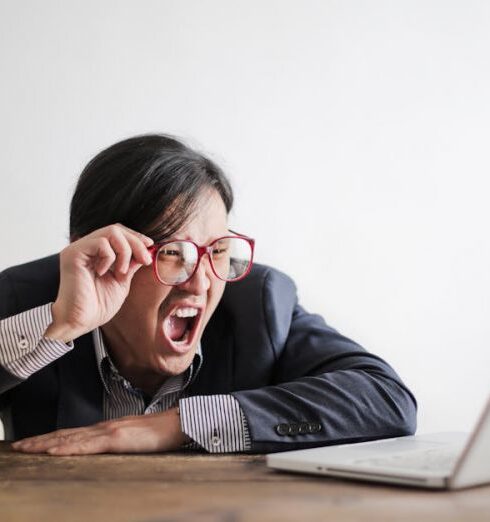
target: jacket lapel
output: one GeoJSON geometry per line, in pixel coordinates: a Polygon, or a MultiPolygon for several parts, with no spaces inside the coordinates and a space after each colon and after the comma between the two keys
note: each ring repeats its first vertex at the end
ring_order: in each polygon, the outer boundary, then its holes
{"type": "Polygon", "coordinates": [[[196,378],[190,386],[188,390],[188,395],[192,396],[201,394],[205,395],[229,393],[233,388],[234,362],[233,353],[233,337],[231,333],[232,329],[230,323],[229,318],[218,308],[205,329],[201,342],[203,357],[203,362],[200,370],[196,378]]]}
{"type": "Polygon", "coordinates": [[[57,421],[57,429],[92,425],[103,420],[103,389],[97,365],[91,332],[76,340],[74,349],[59,360],[60,393],[59,397],[57,421]]]}

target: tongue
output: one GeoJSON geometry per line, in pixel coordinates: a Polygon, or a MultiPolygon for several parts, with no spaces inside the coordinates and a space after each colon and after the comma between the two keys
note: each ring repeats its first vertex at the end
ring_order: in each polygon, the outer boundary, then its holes
{"type": "Polygon", "coordinates": [[[178,340],[182,338],[187,328],[188,320],[189,319],[172,316],[165,322],[165,329],[166,333],[170,339],[174,341],[178,340]]]}

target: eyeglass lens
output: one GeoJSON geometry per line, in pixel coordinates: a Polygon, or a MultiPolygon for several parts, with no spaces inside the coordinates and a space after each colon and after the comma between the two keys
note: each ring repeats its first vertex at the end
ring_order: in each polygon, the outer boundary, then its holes
{"type": "MultiPolygon", "coordinates": [[[[177,241],[164,244],[158,251],[156,259],[158,275],[162,282],[169,284],[180,284],[188,280],[194,272],[199,256],[196,245],[188,241],[177,241]]],[[[249,268],[252,258],[252,249],[250,244],[246,239],[231,237],[233,238],[220,238],[211,244],[210,258],[214,271],[219,278],[228,281],[239,279],[249,268]]]]}

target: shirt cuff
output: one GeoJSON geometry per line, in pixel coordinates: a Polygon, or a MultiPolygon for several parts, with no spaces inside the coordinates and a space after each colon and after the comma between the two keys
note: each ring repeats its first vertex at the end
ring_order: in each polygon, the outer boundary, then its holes
{"type": "Polygon", "coordinates": [[[45,338],[44,333],[53,320],[51,310],[51,302],[5,319],[0,322],[0,362],[10,373],[21,379],[25,379],[68,352],[74,347],[73,341],[67,344],[61,341],[45,338]]]}
{"type": "Polygon", "coordinates": [[[179,401],[182,431],[194,441],[206,450],[211,453],[241,452],[250,450],[251,446],[249,432],[246,419],[237,400],[231,395],[191,396],[179,401]]]}

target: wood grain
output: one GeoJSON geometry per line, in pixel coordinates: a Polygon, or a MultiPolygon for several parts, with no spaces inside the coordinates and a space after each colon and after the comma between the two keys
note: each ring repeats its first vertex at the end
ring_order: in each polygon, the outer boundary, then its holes
{"type": "Polygon", "coordinates": [[[210,455],[195,453],[136,455],[103,455],[80,457],[55,457],[14,453],[7,443],[0,443],[0,518],[1,522],[110,521],[165,522],[169,521],[240,522],[309,520],[356,521],[360,520],[403,521],[490,521],[490,487],[483,487],[457,492],[434,492],[393,486],[371,485],[332,479],[275,472],[266,468],[264,456],[255,455],[210,455]]]}

